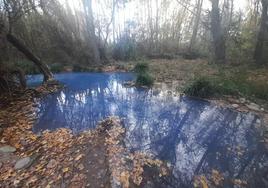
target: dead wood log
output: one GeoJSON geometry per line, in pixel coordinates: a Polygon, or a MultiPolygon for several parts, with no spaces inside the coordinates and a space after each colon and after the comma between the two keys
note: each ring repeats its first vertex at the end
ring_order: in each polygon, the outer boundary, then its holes
{"type": "Polygon", "coordinates": [[[13,35],[10,33],[8,34],[7,35],[7,40],[18,50],[22,53],[31,61],[38,67],[40,71],[44,76],[44,82],[48,81],[53,79],[53,75],[51,71],[49,69],[47,65],[45,64],[29,50],[22,42],[13,35]]]}

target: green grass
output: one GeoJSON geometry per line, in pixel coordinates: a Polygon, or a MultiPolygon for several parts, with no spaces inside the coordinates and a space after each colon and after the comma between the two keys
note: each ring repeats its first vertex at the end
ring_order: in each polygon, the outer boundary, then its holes
{"type": "Polygon", "coordinates": [[[254,80],[255,79],[249,80],[249,76],[248,73],[244,71],[230,72],[232,71],[225,72],[223,71],[218,74],[219,75],[202,77],[195,79],[192,83],[185,87],[184,91],[187,95],[205,98],[214,97],[219,97],[223,95],[234,95],[264,100],[268,101],[268,85],[266,81],[254,80]]]}

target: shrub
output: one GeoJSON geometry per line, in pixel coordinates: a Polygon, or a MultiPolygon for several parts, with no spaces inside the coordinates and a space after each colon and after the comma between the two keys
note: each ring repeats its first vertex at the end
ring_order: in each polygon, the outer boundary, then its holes
{"type": "Polygon", "coordinates": [[[146,73],[140,73],[142,74],[138,74],[136,81],[136,85],[141,86],[152,86],[154,82],[154,80],[152,76],[150,74],[146,73]]]}
{"type": "Polygon", "coordinates": [[[193,60],[200,58],[204,58],[204,55],[203,55],[199,52],[196,50],[195,51],[187,52],[183,53],[182,55],[184,59],[193,60]]]}
{"type": "Polygon", "coordinates": [[[199,97],[203,98],[216,97],[224,95],[234,95],[247,97],[251,98],[256,99],[268,100],[268,86],[266,82],[264,81],[251,81],[247,79],[247,75],[244,73],[235,73],[237,74],[227,76],[225,75],[219,75],[216,77],[210,77],[200,78],[196,80],[191,84],[184,89],[184,93],[187,95],[192,96],[199,97]]]}
{"type": "Polygon", "coordinates": [[[137,63],[134,69],[135,72],[139,74],[142,73],[140,74],[145,73],[149,71],[149,67],[148,63],[142,62],[138,62],[140,63],[137,63]]]}
{"type": "Polygon", "coordinates": [[[64,69],[62,65],[57,63],[53,64],[50,66],[51,71],[54,73],[59,73],[63,71],[64,69]]]}
{"type": "Polygon", "coordinates": [[[25,74],[31,75],[35,74],[39,74],[40,72],[38,68],[33,62],[26,60],[21,60],[16,62],[15,61],[14,66],[19,68],[23,70],[25,74]]]}
{"type": "Polygon", "coordinates": [[[149,67],[148,63],[144,62],[142,62],[138,63],[135,67],[134,70],[137,74],[136,85],[139,86],[149,86],[149,87],[153,85],[154,81],[153,77],[149,74],[149,67]]]}
{"type": "Polygon", "coordinates": [[[73,66],[73,72],[87,72],[90,71],[86,68],[82,66],[76,64],[74,65],[73,66]]]}
{"type": "Polygon", "coordinates": [[[187,95],[197,97],[206,98],[214,96],[216,92],[216,90],[213,85],[208,79],[204,78],[200,78],[195,81],[184,90],[184,93],[187,95]]]}

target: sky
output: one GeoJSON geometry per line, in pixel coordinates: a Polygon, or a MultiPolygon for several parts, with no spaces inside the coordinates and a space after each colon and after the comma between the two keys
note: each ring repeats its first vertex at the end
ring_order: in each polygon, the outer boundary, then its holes
{"type": "MultiPolygon", "coordinates": [[[[237,9],[237,11],[241,9],[242,10],[244,10],[246,7],[248,3],[247,4],[248,0],[234,0],[234,6],[236,11],[237,9]]],[[[209,8],[210,10],[211,4],[209,0],[205,0],[204,3],[204,8],[209,8]]]]}
{"type": "MultiPolygon", "coordinates": [[[[242,9],[240,10],[242,10],[246,8],[247,4],[247,0],[234,0],[234,6],[236,10],[242,9]]],[[[71,7],[79,9],[79,1],[75,0],[67,0],[69,3],[71,7]]],[[[204,4],[203,8],[206,9],[211,7],[211,5],[210,0],[204,0],[204,4]]],[[[93,1],[93,6],[95,5],[96,7],[96,2],[98,1],[94,0],[93,1]]],[[[59,0],[63,3],[65,3],[66,0],[59,0]]],[[[176,5],[177,1],[176,3],[177,0],[173,0],[176,5]]],[[[130,6],[129,9],[130,7],[129,11],[131,11],[132,10],[130,6]]]]}
{"type": "MultiPolygon", "coordinates": [[[[140,10],[140,2],[137,0],[132,0],[131,2],[126,4],[125,9],[117,9],[116,15],[115,15],[117,24],[124,26],[125,21],[127,21],[137,19],[136,15],[139,15],[141,11],[140,10]]],[[[92,0],[93,5],[93,13],[95,9],[95,13],[97,12],[102,15],[100,17],[104,18],[105,16],[106,20],[110,20],[111,14],[111,9],[106,9],[102,6],[107,1],[103,0],[92,0]]],[[[245,10],[248,4],[248,0],[234,0],[234,5],[235,11],[237,11],[241,10],[241,11],[245,10]]],[[[64,4],[67,1],[72,9],[81,9],[81,5],[78,4],[83,0],[60,0],[58,0],[64,4]]],[[[211,4],[210,0],[204,0],[203,8],[204,10],[211,9],[211,4]]],[[[171,7],[175,9],[178,6],[180,6],[177,0],[172,0],[170,8],[171,7]]],[[[153,7],[155,6],[155,8],[152,9],[156,11],[156,3],[153,7]]],[[[159,4],[162,0],[158,0],[159,4]]],[[[140,19],[142,19],[142,16],[139,16],[140,19]]],[[[193,3],[196,0],[192,0],[193,3]]],[[[151,1],[154,2],[158,2],[156,1],[151,1]]]]}
{"type": "MultiPolygon", "coordinates": [[[[132,3],[128,3],[126,6],[126,9],[124,13],[123,12],[122,10],[118,13],[119,15],[118,17],[122,19],[121,22],[124,22],[122,18],[123,18],[123,13],[127,20],[131,20],[135,15],[135,14],[139,14],[139,9],[135,8],[140,3],[137,1],[133,0],[132,3]]],[[[245,10],[248,4],[248,0],[234,0],[234,7],[235,11],[241,11],[245,10]]],[[[203,4],[203,8],[204,10],[211,9],[211,4],[210,0],[204,0],[203,4]]],[[[179,6],[177,0],[173,0],[171,7],[174,7],[179,6]]],[[[192,0],[192,2],[195,2],[195,0],[192,0]]],[[[153,9],[156,10],[156,8],[153,9]]],[[[161,2],[160,0],[158,1],[161,2]]],[[[109,15],[110,11],[108,14],[109,15]]]]}

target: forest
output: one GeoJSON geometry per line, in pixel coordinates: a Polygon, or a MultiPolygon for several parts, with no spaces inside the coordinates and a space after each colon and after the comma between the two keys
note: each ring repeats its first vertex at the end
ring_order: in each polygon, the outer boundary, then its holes
{"type": "Polygon", "coordinates": [[[268,0],[0,0],[0,187],[132,187],[199,187],[203,188],[214,187],[268,187],[267,165],[268,159],[268,0]]]}
{"type": "Polygon", "coordinates": [[[260,65],[267,63],[265,55],[267,36],[267,1],[251,0],[235,3],[231,0],[219,1],[208,1],[204,0],[196,1],[126,1],[122,0],[100,1],[81,1],[74,2],[66,0],[57,0],[45,1],[33,0],[31,1],[1,1],[1,55],[1,63],[9,62],[24,67],[30,64],[28,58],[23,56],[11,41],[11,35],[20,41],[34,54],[53,68],[60,68],[64,66],[78,66],[87,67],[102,64],[106,64],[114,60],[136,60],[141,58],[164,57],[174,58],[181,55],[187,58],[206,58],[216,63],[243,64],[255,62],[260,65]]]}

